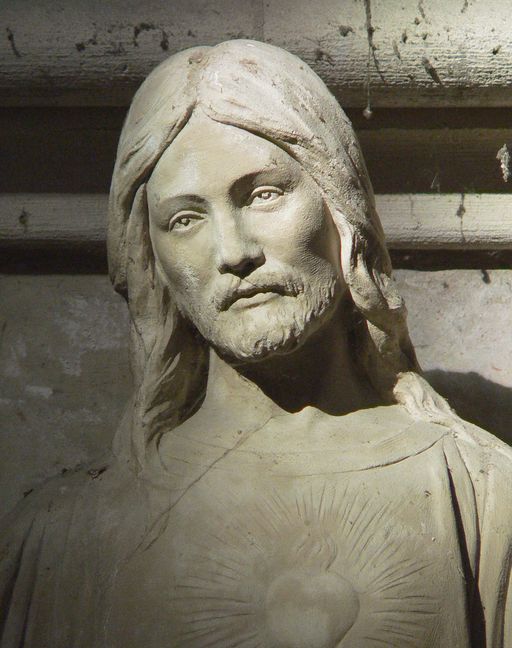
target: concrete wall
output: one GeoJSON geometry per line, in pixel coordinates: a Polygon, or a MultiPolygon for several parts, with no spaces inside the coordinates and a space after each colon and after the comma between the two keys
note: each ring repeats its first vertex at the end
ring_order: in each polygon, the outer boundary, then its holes
{"type": "Polygon", "coordinates": [[[82,462],[86,462],[110,441],[129,391],[130,379],[127,348],[127,313],[120,297],[114,294],[106,277],[70,275],[4,276],[0,280],[0,329],[2,333],[0,353],[0,490],[2,494],[0,511],[5,511],[25,492],[53,474],[82,462]]]}
{"type": "MultiPolygon", "coordinates": [[[[3,275],[0,281],[0,329],[2,333],[0,357],[0,514],[8,509],[29,490],[59,471],[90,460],[109,444],[130,391],[127,340],[128,323],[125,303],[112,290],[104,275],[3,275]]],[[[396,272],[396,281],[408,304],[411,335],[421,363],[432,382],[465,417],[512,443],[512,337],[512,309],[510,305],[512,270],[456,270],[432,272],[401,270],[396,272]]]]}

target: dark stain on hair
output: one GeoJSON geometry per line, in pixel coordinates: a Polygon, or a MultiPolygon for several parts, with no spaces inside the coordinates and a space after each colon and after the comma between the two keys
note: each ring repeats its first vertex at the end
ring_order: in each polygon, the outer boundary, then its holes
{"type": "Polygon", "coordinates": [[[188,62],[190,65],[195,64],[200,64],[203,59],[203,53],[201,52],[195,52],[189,57],[188,62]]]}
{"type": "Polygon", "coordinates": [[[258,66],[257,62],[253,60],[244,58],[240,60],[240,64],[253,74],[257,74],[259,69],[258,66]]]}

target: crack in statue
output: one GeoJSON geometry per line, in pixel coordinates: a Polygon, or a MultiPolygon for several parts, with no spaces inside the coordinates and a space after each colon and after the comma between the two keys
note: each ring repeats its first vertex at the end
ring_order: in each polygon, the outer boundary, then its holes
{"type": "Polygon", "coordinates": [[[365,648],[376,646],[511,648],[512,465],[510,449],[483,431],[461,420],[422,377],[407,330],[405,307],[392,282],[390,262],[363,158],[350,122],[320,79],[299,59],[276,47],[252,41],[234,40],[212,47],[196,47],[170,57],[149,76],[134,98],[121,135],[110,195],[108,244],[110,272],[115,289],[126,298],[131,315],[134,392],[102,472],[79,470],[54,479],[29,497],[6,519],[1,547],[2,647],[158,648],[162,647],[365,648]]]}

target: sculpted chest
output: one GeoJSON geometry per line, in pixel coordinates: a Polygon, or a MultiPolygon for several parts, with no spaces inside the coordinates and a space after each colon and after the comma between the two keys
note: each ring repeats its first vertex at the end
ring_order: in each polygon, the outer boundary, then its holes
{"type": "Polygon", "coordinates": [[[348,474],[286,477],[248,470],[237,474],[224,469],[213,470],[188,491],[162,522],[162,531],[119,572],[111,595],[109,625],[111,646],[231,646],[281,648],[347,648],[384,645],[437,647],[440,633],[451,646],[467,646],[464,611],[465,594],[455,529],[449,524],[452,517],[441,468],[408,483],[413,464],[348,474]],[[451,601],[450,622],[442,616],[446,601],[451,601]]]}

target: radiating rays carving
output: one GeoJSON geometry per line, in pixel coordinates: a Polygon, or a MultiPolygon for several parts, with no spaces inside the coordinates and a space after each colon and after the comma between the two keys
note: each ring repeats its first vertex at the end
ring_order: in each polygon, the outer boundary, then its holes
{"type": "Polygon", "coordinates": [[[172,604],[181,631],[177,645],[187,648],[337,648],[354,648],[388,646],[419,648],[428,644],[428,639],[435,630],[436,598],[425,593],[425,583],[437,578],[430,554],[423,550],[426,540],[398,522],[397,511],[379,497],[347,487],[341,488],[319,483],[306,490],[292,493],[269,490],[250,511],[233,507],[225,519],[218,519],[216,530],[187,547],[187,564],[193,567],[178,580],[172,604]]]}

